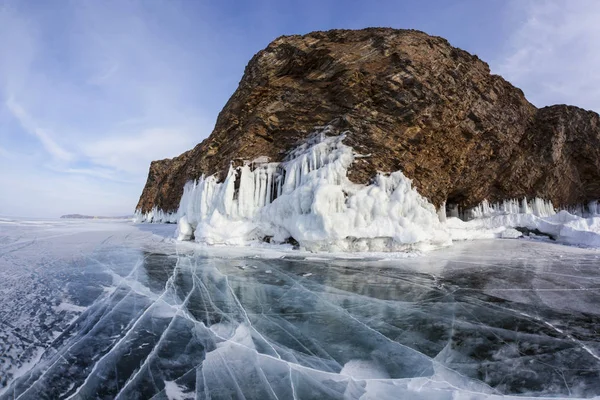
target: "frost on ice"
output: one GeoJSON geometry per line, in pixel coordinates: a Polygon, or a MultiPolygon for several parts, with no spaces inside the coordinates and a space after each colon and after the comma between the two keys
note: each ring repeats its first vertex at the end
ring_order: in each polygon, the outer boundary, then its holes
{"type": "Polygon", "coordinates": [[[370,185],[354,184],[347,178],[347,170],[357,156],[343,141],[346,135],[327,136],[330,129],[326,128],[306,143],[293,151],[285,162],[274,163],[262,157],[237,168],[231,167],[224,182],[218,182],[214,175],[186,183],[177,213],[168,213],[155,209],[144,215],[137,214],[138,221],[178,223],[178,240],[190,240],[210,244],[243,245],[259,239],[281,244],[292,239],[308,250],[341,251],[373,251],[422,250],[449,245],[452,241],[487,238],[514,238],[522,236],[521,228],[546,234],[554,239],[573,244],[600,246],[600,207],[596,201],[584,208],[556,213],[552,203],[539,199],[508,200],[497,204],[485,202],[459,215],[458,209],[450,209],[447,217],[445,207],[438,211],[412,187],[411,181],[400,171],[389,174],[378,174],[370,185]]]}

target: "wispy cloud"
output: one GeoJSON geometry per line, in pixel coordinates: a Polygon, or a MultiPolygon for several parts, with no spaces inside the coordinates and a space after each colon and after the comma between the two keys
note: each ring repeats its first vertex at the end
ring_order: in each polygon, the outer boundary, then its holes
{"type": "Polygon", "coordinates": [[[77,175],[81,175],[100,179],[105,181],[122,183],[133,184],[139,183],[134,180],[121,178],[119,174],[115,174],[115,171],[111,169],[103,169],[98,167],[90,168],[58,168],[51,165],[48,166],[49,170],[60,174],[77,175]]]}
{"type": "Polygon", "coordinates": [[[15,118],[17,118],[19,122],[26,132],[32,135],[38,139],[48,153],[55,159],[65,161],[69,161],[73,159],[73,155],[58,144],[45,129],[39,127],[32,117],[12,98],[9,98],[6,102],[7,107],[15,118]]]}
{"type": "MultiPolygon", "coordinates": [[[[30,202],[30,215],[55,215],[72,212],[97,213],[94,208],[124,213],[132,210],[144,184],[150,162],[155,159],[176,156],[198,143],[210,133],[215,115],[206,117],[197,103],[199,90],[197,76],[202,76],[202,56],[182,46],[195,26],[187,21],[181,4],[150,4],[142,1],[70,2],[32,8],[28,3],[6,0],[0,4],[0,62],[0,158],[3,169],[16,172],[1,177],[0,213],[11,213],[11,208],[23,210],[24,199],[35,195],[39,200],[30,202]],[[116,194],[108,199],[99,193],[116,194]],[[63,196],[65,201],[48,201],[63,196]]],[[[193,43],[199,47],[206,46],[198,36],[193,43]]]]}
{"type": "Polygon", "coordinates": [[[153,128],[147,130],[103,138],[91,141],[83,146],[82,151],[93,163],[120,171],[134,174],[147,172],[150,160],[169,158],[179,155],[183,149],[187,150],[191,148],[202,140],[202,134],[187,131],[186,128],[153,128]]]}
{"type": "Polygon", "coordinates": [[[526,95],[535,105],[542,106],[559,103],[569,103],[600,112],[600,55],[598,44],[600,40],[600,2],[593,0],[515,0],[512,4],[514,18],[517,22],[516,28],[509,39],[506,51],[503,55],[504,61],[497,63],[495,71],[523,89],[526,95]]]}
{"type": "Polygon", "coordinates": [[[114,63],[106,70],[102,72],[97,75],[93,76],[88,79],[87,83],[94,85],[100,85],[108,80],[117,72],[119,67],[117,63],[114,63]]]}

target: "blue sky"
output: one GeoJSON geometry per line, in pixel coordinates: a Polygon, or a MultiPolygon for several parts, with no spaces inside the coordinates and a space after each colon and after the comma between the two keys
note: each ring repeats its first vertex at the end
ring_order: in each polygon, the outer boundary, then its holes
{"type": "Polygon", "coordinates": [[[600,112],[600,53],[597,49],[600,38],[600,2],[590,0],[326,1],[204,1],[198,0],[164,1],[146,0],[93,1],[0,0],[0,189],[0,215],[54,217],[67,213],[103,215],[131,214],[144,185],[150,161],[179,155],[209,135],[219,112],[236,87],[250,57],[280,35],[301,34],[316,30],[378,26],[417,29],[446,38],[453,44],[479,56],[496,72],[523,89],[528,99],[538,106],[565,102],[600,112]]]}

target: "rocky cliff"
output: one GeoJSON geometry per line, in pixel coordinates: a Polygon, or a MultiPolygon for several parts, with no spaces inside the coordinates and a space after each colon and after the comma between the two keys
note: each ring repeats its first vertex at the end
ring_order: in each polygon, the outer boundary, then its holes
{"type": "Polygon", "coordinates": [[[525,197],[541,197],[563,206],[600,199],[600,127],[598,114],[571,106],[560,105],[538,109],[526,100],[523,93],[501,77],[490,73],[489,66],[477,57],[450,45],[446,40],[417,31],[373,28],[361,30],[336,30],[278,38],[250,60],[238,88],[220,113],[212,134],[193,149],[173,159],[153,162],[137,209],[145,213],[154,207],[167,211],[176,211],[185,183],[202,175],[218,174],[222,178],[231,164],[264,156],[279,162],[319,126],[331,124],[334,133],[348,132],[344,142],[366,157],[355,162],[348,173],[353,182],[368,183],[378,171],[389,172],[400,170],[411,179],[419,192],[437,206],[445,202],[468,208],[486,199],[492,201],[525,197]]]}

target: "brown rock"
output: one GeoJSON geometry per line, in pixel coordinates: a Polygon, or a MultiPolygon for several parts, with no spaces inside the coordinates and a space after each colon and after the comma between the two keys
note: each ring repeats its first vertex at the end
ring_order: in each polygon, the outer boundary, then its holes
{"type": "Polygon", "coordinates": [[[389,172],[401,170],[412,180],[421,194],[438,206],[445,201],[469,208],[486,199],[493,201],[526,196],[550,199],[556,205],[570,205],[600,198],[600,130],[598,114],[569,106],[555,106],[537,109],[525,99],[523,93],[499,76],[490,74],[488,65],[475,56],[452,46],[443,38],[430,36],[420,31],[371,28],[362,30],[336,30],[278,38],[251,59],[238,88],[219,115],[213,133],[193,149],[175,159],[152,162],[147,182],[137,207],[144,213],[155,206],[166,211],[176,211],[186,181],[216,173],[223,177],[232,161],[267,156],[273,161],[280,161],[318,126],[333,124],[337,133],[348,131],[345,143],[354,147],[356,152],[371,156],[352,166],[349,177],[355,182],[368,183],[378,171],[389,172]]]}

